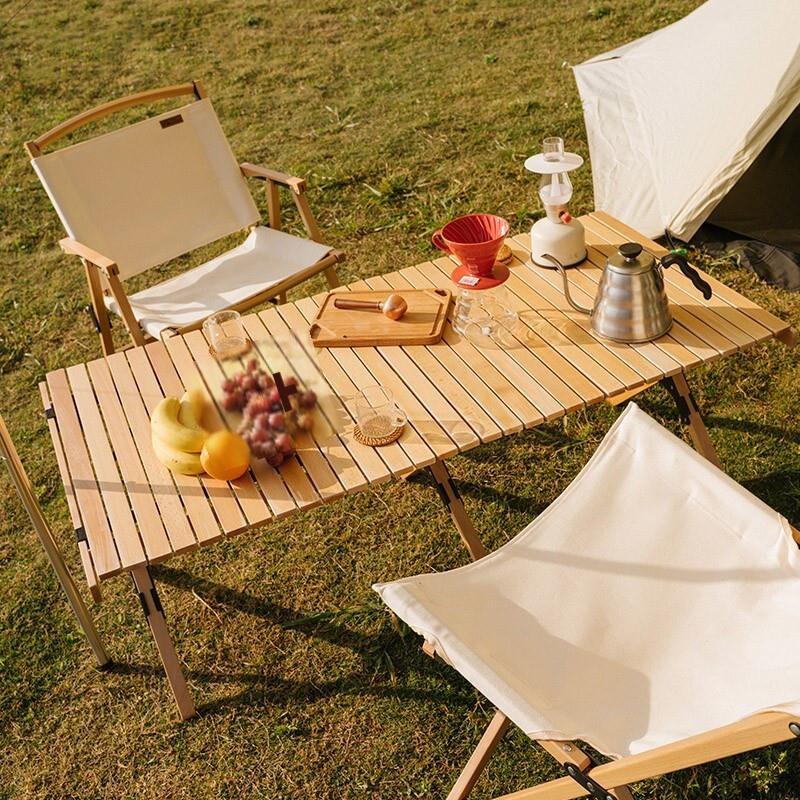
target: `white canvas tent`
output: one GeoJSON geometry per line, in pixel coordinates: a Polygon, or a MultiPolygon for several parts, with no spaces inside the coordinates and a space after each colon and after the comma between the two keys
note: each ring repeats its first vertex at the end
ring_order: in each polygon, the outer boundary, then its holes
{"type": "Polygon", "coordinates": [[[689,240],[706,220],[741,234],[800,252],[800,0],[709,0],[685,18],[665,28],[576,66],[574,71],[583,104],[590,151],[596,205],[653,238],[664,234],[665,228],[680,239],[689,240]]]}

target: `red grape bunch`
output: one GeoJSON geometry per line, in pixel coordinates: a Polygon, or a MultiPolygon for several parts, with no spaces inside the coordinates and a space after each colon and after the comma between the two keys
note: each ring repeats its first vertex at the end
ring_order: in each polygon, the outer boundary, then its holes
{"type": "MultiPolygon", "coordinates": [[[[297,429],[309,431],[313,426],[313,416],[312,411],[316,404],[316,394],[309,390],[299,390],[290,394],[291,411],[284,412],[279,393],[271,374],[260,368],[256,359],[250,359],[246,366],[246,370],[226,379],[222,385],[223,394],[222,405],[227,411],[243,411],[243,418],[238,430],[255,456],[263,458],[273,467],[277,467],[296,452],[292,436],[297,429]]],[[[287,375],[283,384],[290,390],[298,387],[297,377],[287,375]]]]}

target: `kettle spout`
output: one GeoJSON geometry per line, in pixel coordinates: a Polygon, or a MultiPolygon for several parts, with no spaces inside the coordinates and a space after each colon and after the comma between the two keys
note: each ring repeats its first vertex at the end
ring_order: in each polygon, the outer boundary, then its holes
{"type": "Polygon", "coordinates": [[[552,263],[561,274],[563,280],[564,292],[565,297],[570,306],[575,310],[581,313],[591,316],[593,310],[580,305],[571,297],[568,278],[565,268],[556,258],[549,254],[543,254],[542,257],[552,263]]]}

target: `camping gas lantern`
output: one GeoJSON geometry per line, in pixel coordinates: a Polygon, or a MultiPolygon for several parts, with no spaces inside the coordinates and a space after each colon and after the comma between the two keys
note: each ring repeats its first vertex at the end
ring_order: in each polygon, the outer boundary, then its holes
{"type": "Polygon", "coordinates": [[[531,230],[531,256],[534,263],[540,266],[554,268],[553,259],[565,267],[577,264],[586,259],[585,235],[583,225],[569,214],[568,207],[573,191],[569,172],[583,165],[583,158],[577,154],[565,152],[563,140],[559,137],[548,137],[543,140],[543,151],[525,160],[525,169],[540,175],[539,196],[547,215],[535,223],[531,230]]]}

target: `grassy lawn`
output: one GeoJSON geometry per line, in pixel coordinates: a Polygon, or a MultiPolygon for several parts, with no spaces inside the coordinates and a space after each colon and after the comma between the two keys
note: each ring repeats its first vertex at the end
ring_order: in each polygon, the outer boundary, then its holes
{"type": "MultiPolygon", "coordinates": [[[[98,356],[99,344],[82,309],[87,300],[81,267],[57,250],[61,227],[24,154],[21,144],[77,111],[130,91],[201,78],[239,157],[309,177],[311,201],[332,244],[348,253],[343,277],[352,280],[430,258],[429,232],[453,215],[482,210],[504,214],[520,232],[538,212],[534,181],[521,165],[546,134],[561,133],[572,148],[588,156],[579,98],[568,65],[662,26],[698,6],[697,0],[494,0],[368,0],[172,1],[72,0],[0,1],[0,34],[0,407],[73,570],[81,573],[36,387],[47,370],[98,356]]],[[[373,582],[463,564],[466,558],[428,477],[383,486],[181,559],[153,571],[201,714],[180,726],[142,616],[127,579],[110,581],[95,615],[118,668],[99,676],[5,473],[0,475],[0,798],[429,798],[444,797],[492,710],[454,671],[423,656],[416,635],[395,629],[369,587],[373,582]]],[[[696,373],[695,388],[723,462],[733,477],[794,521],[800,521],[800,428],[795,415],[800,360],[794,351],[773,343],[696,373]]],[[[451,467],[485,543],[493,549],[509,539],[565,487],[598,444],[617,412],[604,406],[453,459],[451,467]]],[[[799,744],[794,743],[639,785],[642,798],[797,798],[800,794],[799,744]]],[[[473,796],[484,799],[560,774],[554,763],[515,731],[500,749],[473,796]]],[[[765,286],[730,262],[706,264],[713,274],[800,326],[800,298],[765,286]]],[[[641,397],[643,407],[676,429],[668,396],[657,389],[641,397]]],[[[577,213],[592,208],[590,169],[575,172],[577,213]]]]}

